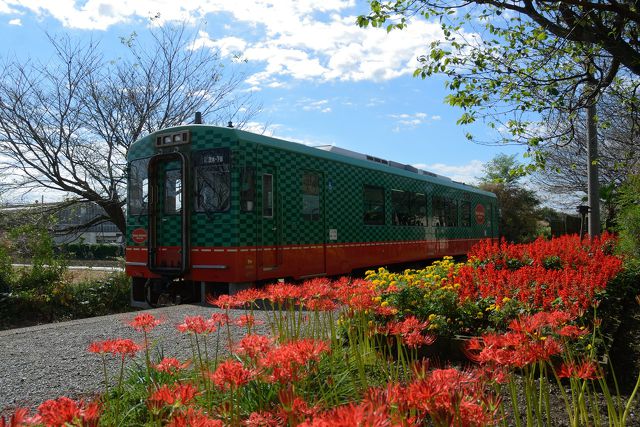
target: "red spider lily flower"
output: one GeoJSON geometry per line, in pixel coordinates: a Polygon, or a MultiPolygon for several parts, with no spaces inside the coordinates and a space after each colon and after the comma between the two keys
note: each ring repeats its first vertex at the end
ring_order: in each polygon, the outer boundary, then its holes
{"type": "Polygon", "coordinates": [[[424,379],[413,382],[407,386],[407,401],[410,407],[419,410],[422,416],[431,418],[439,425],[448,425],[475,426],[494,425],[496,403],[494,399],[486,393],[484,385],[476,371],[460,371],[456,369],[438,369],[430,372],[424,379]]]}
{"type": "Polygon", "coordinates": [[[181,332],[185,333],[202,334],[208,334],[216,331],[217,327],[213,321],[204,319],[202,316],[186,316],[183,323],[177,326],[177,329],[181,332]]]}
{"type": "Polygon", "coordinates": [[[296,302],[301,299],[302,293],[302,288],[291,284],[281,283],[273,284],[267,286],[265,290],[265,298],[273,303],[278,304],[282,304],[292,302],[296,302]]]}
{"type": "Polygon", "coordinates": [[[420,345],[431,345],[435,340],[435,336],[431,335],[422,335],[422,331],[428,327],[429,323],[428,321],[421,322],[414,316],[408,316],[405,320],[398,322],[388,322],[389,333],[403,337],[403,341],[407,346],[415,348],[420,345]]]}
{"type": "Polygon", "coordinates": [[[213,313],[210,318],[211,323],[216,326],[220,327],[226,325],[229,321],[229,316],[225,313],[213,313]]]}
{"type": "Polygon", "coordinates": [[[0,427],[21,427],[25,426],[32,425],[34,422],[33,418],[29,417],[30,408],[19,408],[15,410],[15,411],[7,421],[4,416],[0,418],[0,427]]]}
{"type": "Polygon", "coordinates": [[[133,357],[142,347],[130,339],[117,339],[112,342],[110,352],[114,354],[120,354],[123,359],[127,356],[133,357]]]}
{"type": "Polygon", "coordinates": [[[548,360],[553,356],[561,353],[563,349],[559,342],[552,337],[533,337],[524,333],[518,332],[510,332],[503,334],[486,334],[482,336],[482,340],[472,340],[466,349],[477,351],[476,361],[480,363],[494,363],[500,365],[520,368],[538,361],[548,360]]]}
{"type": "Polygon", "coordinates": [[[212,305],[216,306],[223,309],[236,308],[242,307],[243,303],[237,300],[236,296],[226,294],[222,294],[216,298],[211,298],[207,297],[207,302],[212,305]]]}
{"type": "Polygon", "coordinates": [[[165,357],[162,361],[157,364],[153,366],[158,372],[170,373],[171,374],[183,369],[187,368],[191,362],[187,361],[181,364],[178,359],[169,357],[169,358],[165,357]]]}
{"type": "Polygon", "coordinates": [[[298,425],[298,427],[351,427],[356,426],[379,427],[385,427],[390,426],[390,424],[387,406],[375,406],[369,402],[363,402],[359,404],[351,404],[340,406],[325,413],[317,416],[298,425]]]}
{"type": "Polygon", "coordinates": [[[266,293],[262,290],[254,288],[251,288],[240,291],[233,296],[237,307],[249,307],[254,306],[257,300],[264,299],[266,293]]]}
{"type": "Polygon", "coordinates": [[[89,346],[87,351],[98,354],[111,353],[114,346],[115,340],[106,340],[100,341],[92,342],[89,346]]]}
{"type": "Polygon", "coordinates": [[[564,336],[573,339],[589,334],[589,329],[585,328],[580,328],[574,325],[566,325],[557,331],[558,335],[564,336]]]}
{"type": "Polygon", "coordinates": [[[238,344],[236,348],[236,353],[242,356],[246,356],[251,359],[257,359],[258,356],[266,354],[272,348],[272,339],[266,336],[249,334],[243,337],[238,344]]]}
{"type": "Polygon", "coordinates": [[[263,412],[252,412],[248,418],[243,423],[244,426],[249,427],[280,427],[284,425],[284,421],[280,417],[280,416],[271,412],[261,411],[263,412]]]}
{"type": "Polygon", "coordinates": [[[254,326],[255,325],[261,325],[265,323],[262,321],[256,321],[255,316],[248,314],[246,315],[242,315],[240,316],[234,321],[235,325],[243,327],[243,326],[247,326],[250,328],[254,326]]]}
{"type": "Polygon", "coordinates": [[[165,406],[181,406],[189,404],[199,393],[196,387],[189,383],[183,384],[177,383],[171,386],[164,384],[159,389],[152,393],[148,400],[148,406],[153,409],[160,409],[165,406]]]}
{"type": "Polygon", "coordinates": [[[72,400],[66,397],[61,397],[57,399],[46,401],[39,406],[37,410],[38,414],[34,417],[33,421],[37,424],[42,424],[48,427],[61,427],[69,425],[80,425],[84,427],[93,427],[98,425],[100,414],[98,403],[93,403],[86,405],[82,401],[78,402],[72,400]]]}
{"type": "Polygon", "coordinates": [[[167,425],[167,427],[223,427],[224,425],[221,420],[209,418],[202,410],[197,410],[191,407],[189,407],[186,412],[177,414],[171,419],[167,425]]]}
{"type": "Polygon", "coordinates": [[[574,318],[570,313],[559,311],[553,311],[549,312],[543,311],[534,314],[530,316],[523,316],[512,321],[509,325],[509,329],[518,332],[534,333],[540,331],[544,328],[556,329],[562,325],[563,325],[574,318]]]}
{"type": "Polygon", "coordinates": [[[133,320],[127,324],[132,327],[136,330],[142,332],[148,332],[163,322],[152,315],[148,313],[141,313],[135,316],[133,320]]]}
{"type": "Polygon", "coordinates": [[[230,360],[226,360],[218,365],[215,371],[209,375],[213,382],[219,389],[224,390],[236,389],[243,385],[247,384],[253,378],[253,372],[245,368],[241,362],[230,360]]]}
{"type": "Polygon", "coordinates": [[[597,364],[594,362],[589,360],[585,360],[578,364],[572,362],[568,362],[562,365],[561,366],[558,372],[558,376],[561,378],[578,378],[582,379],[587,380],[597,379],[601,377],[597,364]]]}
{"type": "Polygon", "coordinates": [[[305,374],[309,372],[311,362],[317,362],[322,354],[329,351],[329,347],[328,342],[310,339],[304,339],[293,341],[272,349],[258,360],[258,366],[271,370],[271,374],[268,378],[269,381],[285,384],[298,380],[305,374]]]}

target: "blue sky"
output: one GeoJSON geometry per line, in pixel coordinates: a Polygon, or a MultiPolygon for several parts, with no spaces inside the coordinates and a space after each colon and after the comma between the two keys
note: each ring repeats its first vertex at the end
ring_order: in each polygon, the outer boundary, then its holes
{"type": "MultiPolygon", "coordinates": [[[[258,0],[254,1],[202,0],[169,1],[135,0],[94,0],[84,1],[62,0],[0,0],[0,38],[3,42],[0,54],[2,60],[31,57],[45,59],[51,55],[45,32],[53,34],[68,33],[75,37],[96,39],[107,52],[118,44],[119,38],[150,24],[149,17],[159,14],[158,23],[171,20],[186,21],[192,25],[196,48],[218,50],[228,62],[239,55],[247,62],[239,66],[246,75],[244,90],[253,92],[255,99],[263,104],[263,110],[250,125],[251,129],[265,129],[271,135],[312,145],[330,144],[384,158],[414,165],[470,184],[481,172],[482,164],[500,153],[521,153],[523,148],[503,146],[497,147],[477,145],[466,140],[465,133],[469,130],[454,124],[462,111],[446,105],[443,100],[446,94],[441,76],[423,80],[412,77],[418,55],[426,53],[430,42],[441,37],[439,24],[423,20],[415,21],[405,30],[388,33],[381,29],[360,29],[355,24],[356,16],[367,11],[367,2],[328,0],[258,0]]],[[[483,141],[495,137],[490,129],[477,124],[470,130],[483,141]]]]}

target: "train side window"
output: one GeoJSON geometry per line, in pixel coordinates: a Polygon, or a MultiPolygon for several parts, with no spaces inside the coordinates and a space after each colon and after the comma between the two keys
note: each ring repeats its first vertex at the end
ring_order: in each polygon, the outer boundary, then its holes
{"type": "Polygon", "coordinates": [[[364,211],[363,220],[365,225],[385,225],[385,211],[384,188],[365,185],[363,193],[364,211]]]}
{"type": "Polygon", "coordinates": [[[392,221],[393,225],[399,225],[403,226],[408,225],[412,225],[411,210],[411,204],[412,194],[413,193],[399,190],[391,190],[392,216],[392,221]]]}
{"type": "Polygon", "coordinates": [[[199,152],[196,157],[195,178],[195,210],[198,212],[223,212],[229,210],[230,206],[231,185],[230,168],[230,153],[228,149],[215,149],[199,152]]]}
{"type": "Polygon", "coordinates": [[[441,227],[446,226],[445,205],[445,198],[438,196],[432,196],[432,218],[431,222],[434,227],[441,227]]]}
{"type": "Polygon", "coordinates": [[[262,211],[263,217],[273,217],[274,210],[273,207],[273,174],[263,174],[262,185],[262,211]]]}
{"type": "Polygon", "coordinates": [[[131,161],[129,168],[129,189],[128,200],[129,204],[128,211],[130,215],[139,215],[147,213],[148,205],[148,168],[149,158],[131,161]]]}
{"type": "Polygon", "coordinates": [[[167,170],[165,176],[165,189],[164,212],[167,214],[177,214],[181,212],[182,208],[182,183],[181,170],[173,169],[171,170],[167,170]]]}
{"type": "Polygon", "coordinates": [[[450,198],[445,198],[445,209],[446,225],[450,227],[458,227],[458,201],[450,198]]]}
{"type": "Polygon", "coordinates": [[[426,198],[425,194],[419,193],[414,193],[411,205],[411,214],[413,222],[412,226],[413,225],[427,227],[427,205],[426,198]]]}
{"type": "Polygon", "coordinates": [[[467,227],[471,226],[471,203],[468,201],[462,201],[460,206],[461,210],[461,226],[463,227],[467,227]]]}
{"type": "Polygon", "coordinates": [[[313,221],[320,221],[320,177],[317,173],[309,172],[303,172],[302,177],[302,215],[304,220],[313,221]]]}
{"type": "Polygon", "coordinates": [[[252,167],[244,167],[241,172],[241,176],[240,180],[241,184],[240,193],[240,206],[242,211],[246,212],[250,212],[254,211],[256,187],[255,182],[255,169],[252,167]]]}

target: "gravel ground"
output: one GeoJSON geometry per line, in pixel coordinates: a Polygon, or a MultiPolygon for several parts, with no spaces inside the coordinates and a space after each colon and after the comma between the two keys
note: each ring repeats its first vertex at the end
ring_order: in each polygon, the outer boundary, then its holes
{"type": "MultiPolygon", "coordinates": [[[[0,331],[0,415],[11,412],[14,408],[24,406],[34,408],[45,400],[65,396],[76,399],[90,397],[104,389],[102,367],[99,356],[86,351],[89,344],[94,341],[112,338],[131,338],[141,343],[142,335],[126,324],[136,313],[119,314],[10,330],[0,331]]],[[[171,356],[183,359],[191,356],[189,337],[177,331],[175,327],[187,315],[208,315],[220,309],[190,305],[182,305],[149,310],[155,316],[163,319],[164,323],[151,332],[151,339],[158,339],[157,348],[161,349],[167,357],[171,356]]],[[[232,327],[235,341],[245,334],[245,328],[232,327]]],[[[258,320],[265,313],[257,311],[255,315],[258,320]]],[[[112,363],[112,375],[116,370],[116,361],[112,363]]],[[[233,313],[239,316],[244,311],[233,313]]]]}

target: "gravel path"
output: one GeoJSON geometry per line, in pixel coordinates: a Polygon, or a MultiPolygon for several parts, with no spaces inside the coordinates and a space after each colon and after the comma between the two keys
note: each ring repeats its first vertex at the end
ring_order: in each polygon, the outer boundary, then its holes
{"type": "MultiPolygon", "coordinates": [[[[9,330],[0,331],[0,414],[11,412],[15,407],[25,406],[34,408],[45,400],[65,396],[73,398],[90,397],[103,390],[103,376],[100,358],[86,350],[91,342],[111,338],[131,338],[138,342],[142,342],[142,335],[126,324],[136,313],[119,314],[9,330]]],[[[183,305],[147,311],[165,322],[151,332],[151,339],[158,339],[158,348],[168,357],[188,358],[191,354],[188,336],[177,331],[175,326],[183,321],[185,315],[199,315],[208,316],[212,313],[221,310],[211,307],[183,305]]],[[[244,328],[232,327],[234,341],[240,338],[246,333],[244,328]]],[[[258,321],[265,312],[254,312],[258,321]]],[[[114,374],[116,369],[114,361],[112,369],[114,374]]],[[[241,311],[232,314],[237,315],[245,313],[241,311]]]]}

